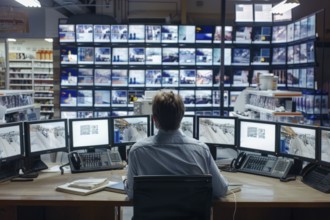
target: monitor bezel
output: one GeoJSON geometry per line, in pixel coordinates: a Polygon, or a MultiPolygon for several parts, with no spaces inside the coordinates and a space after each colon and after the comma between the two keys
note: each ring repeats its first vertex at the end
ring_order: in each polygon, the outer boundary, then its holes
{"type": "Polygon", "coordinates": [[[218,116],[214,115],[210,116],[201,115],[197,115],[196,118],[196,139],[200,140],[200,127],[199,125],[200,119],[212,119],[233,120],[234,122],[234,128],[235,132],[234,137],[234,142],[233,144],[219,143],[214,143],[204,142],[206,145],[211,146],[226,148],[230,148],[235,149],[237,148],[237,117],[227,116],[218,116]]]}
{"type": "Polygon", "coordinates": [[[26,156],[40,156],[40,155],[52,153],[57,152],[68,152],[69,147],[68,146],[68,124],[67,119],[53,119],[49,120],[48,118],[48,120],[28,121],[24,122],[24,126],[25,144],[25,152],[26,156]],[[32,152],[31,146],[30,131],[30,125],[41,124],[56,123],[60,122],[64,123],[65,133],[64,131],[65,146],[63,147],[56,148],[43,150],[32,152]]]}
{"type": "Polygon", "coordinates": [[[109,133],[111,133],[111,137],[110,142],[112,147],[130,146],[136,143],[137,142],[125,142],[119,143],[115,142],[115,134],[114,136],[115,129],[115,125],[114,127],[115,120],[119,119],[136,118],[146,118],[147,120],[147,137],[151,136],[150,135],[150,130],[151,132],[150,125],[151,125],[150,120],[150,115],[127,115],[123,116],[112,116],[110,119],[111,129],[109,133]]]}
{"type": "Polygon", "coordinates": [[[0,164],[19,159],[23,158],[25,154],[25,150],[24,135],[23,137],[24,132],[23,127],[23,123],[21,122],[14,122],[12,123],[8,123],[0,124],[0,128],[14,127],[18,126],[19,132],[20,149],[20,153],[15,155],[4,157],[0,158],[0,164]]]}
{"type": "Polygon", "coordinates": [[[290,158],[307,162],[317,162],[318,155],[319,141],[319,135],[318,128],[314,126],[310,125],[301,124],[283,123],[279,123],[277,127],[277,136],[278,141],[277,143],[278,149],[277,149],[279,157],[280,156],[290,158]],[[298,128],[311,129],[315,131],[315,153],[314,158],[309,158],[307,157],[290,154],[285,153],[281,152],[281,127],[284,126],[289,126],[298,128]]]}
{"type": "Polygon", "coordinates": [[[111,134],[110,133],[111,129],[110,124],[109,117],[100,117],[98,118],[95,117],[91,118],[72,118],[68,120],[69,127],[70,141],[69,148],[70,152],[80,150],[88,150],[86,151],[92,150],[92,151],[98,148],[98,149],[103,148],[108,148],[110,149],[111,134]],[[75,122],[79,122],[86,121],[87,123],[93,121],[98,121],[100,120],[106,120],[108,124],[108,144],[103,145],[85,146],[80,146],[74,147],[74,143],[73,136],[74,130],[73,125],[75,122]]]}
{"type": "Polygon", "coordinates": [[[237,150],[242,151],[252,152],[255,153],[259,153],[262,155],[276,155],[278,154],[278,150],[277,146],[278,146],[277,129],[277,123],[275,122],[267,121],[252,119],[243,119],[239,118],[237,122],[237,145],[237,150]],[[274,150],[272,151],[265,150],[259,149],[254,149],[242,146],[241,145],[241,124],[242,122],[253,123],[257,123],[270,125],[274,126],[274,133],[275,131],[274,140],[274,150]]]}

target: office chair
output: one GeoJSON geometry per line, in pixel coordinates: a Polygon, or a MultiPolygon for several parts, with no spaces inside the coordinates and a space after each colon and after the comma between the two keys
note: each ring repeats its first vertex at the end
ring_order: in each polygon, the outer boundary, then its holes
{"type": "Polygon", "coordinates": [[[188,175],[178,176],[174,175],[168,176],[154,176],[138,176],[134,177],[133,208],[133,220],[210,220],[212,201],[212,175],[188,175]]]}

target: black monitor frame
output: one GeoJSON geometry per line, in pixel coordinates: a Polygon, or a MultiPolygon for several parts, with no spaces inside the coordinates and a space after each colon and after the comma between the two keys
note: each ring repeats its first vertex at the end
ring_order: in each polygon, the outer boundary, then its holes
{"type": "MultiPolygon", "coordinates": [[[[1,163],[5,163],[10,161],[17,160],[23,158],[25,153],[23,131],[23,123],[19,122],[14,122],[16,123],[10,123],[0,124],[0,132],[2,128],[3,129],[7,129],[6,128],[10,129],[10,127],[13,127],[13,129],[18,128],[19,143],[20,153],[14,155],[3,157],[2,157],[0,153],[0,169],[1,167],[1,163]]],[[[11,135],[14,130],[9,132],[5,134],[0,133],[0,138],[8,140],[10,142],[14,142],[11,135]]]]}
{"type": "MultiPolygon", "coordinates": [[[[67,119],[55,119],[51,120],[47,120],[29,121],[24,122],[25,145],[26,155],[27,156],[39,156],[43,154],[46,154],[56,152],[67,152],[68,150],[68,144],[67,123],[67,119]],[[64,137],[64,146],[54,148],[38,150],[36,151],[32,149],[31,142],[32,142],[31,138],[32,126],[47,124],[51,124],[54,123],[63,123],[64,129],[64,133],[63,131],[64,137]]],[[[37,130],[41,132],[40,133],[46,137],[48,137],[48,130],[44,129],[40,126],[40,131],[38,126],[37,130]]],[[[63,136],[58,132],[60,131],[55,129],[57,127],[52,127],[52,129],[54,129],[54,135],[59,136],[63,136]]]]}
{"type": "MultiPolygon", "coordinates": [[[[283,123],[279,123],[277,127],[277,133],[278,137],[277,138],[278,142],[277,147],[278,145],[278,155],[281,156],[295,159],[296,160],[310,162],[316,162],[318,157],[318,149],[320,137],[319,135],[318,128],[314,126],[308,125],[297,124],[283,123]],[[283,152],[283,147],[282,145],[285,141],[286,140],[281,138],[284,137],[280,134],[282,133],[281,128],[285,126],[289,126],[291,128],[287,129],[287,133],[290,132],[291,132],[292,128],[307,129],[314,130],[315,134],[315,139],[314,137],[315,143],[315,152],[313,156],[309,157],[295,154],[291,153],[287,153],[283,152]]],[[[303,141],[303,140],[301,140],[301,144],[303,141]]],[[[307,142],[307,140],[304,140],[305,141],[307,142]]]]}
{"type": "MultiPolygon", "coordinates": [[[[320,127],[319,130],[319,140],[320,140],[318,149],[317,158],[320,164],[323,165],[330,167],[330,158],[327,160],[325,160],[322,156],[322,154],[323,146],[327,144],[323,144],[322,137],[323,139],[323,131],[328,133],[325,135],[329,135],[330,133],[330,128],[328,127],[320,127]]],[[[330,145],[326,145],[329,147],[330,145]]],[[[330,151],[327,152],[330,153],[330,151]]]]}
{"type": "Polygon", "coordinates": [[[117,120],[121,120],[124,124],[122,124],[124,129],[128,124],[125,125],[125,119],[129,119],[132,120],[136,119],[141,118],[147,119],[147,123],[146,130],[147,128],[146,135],[147,136],[151,135],[150,134],[150,115],[127,115],[125,116],[114,116],[110,118],[111,124],[111,129],[109,133],[111,133],[111,147],[130,146],[137,142],[135,141],[129,141],[119,142],[117,141],[118,137],[119,136],[114,133],[116,133],[115,129],[117,129],[117,125],[115,124],[117,120]]]}
{"type": "MultiPolygon", "coordinates": [[[[277,123],[275,122],[266,121],[249,119],[238,119],[237,126],[238,127],[237,132],[237,149],[240,151],[246,151],[250,152],[259,153],[262,155],[277,155],[278,138],[277,137],[277,123]],[[257,149],[252,147],[246,146],[242,146],[242,132],[243,126],[242,128],[242,123],[249,123],[262,126],[263,125],[273,126],[273,132],[269,132],[269,134],[272,133],[274,134],[273,141],[273,150],[257,149]]],[[[251,134],[251,138],[256,135],[258,138],[262,138],[262,131],[258,131],[258,128],[255,132],[255,134],[251,134]]],[[[270,141],[269,137],[263,137],[265,139],[265,143],[270,141]]],[[[250,131],[253,132],[253,130],[250,131]]]]}
{"type": "MultiPolygon", "coordinates": [[[[78,150],[82,150],[93,151],[97,148],[110,148],[111,133],[110,135],[111,128],[110,121],[108,117],[102,117],[98,118],[79,118],[69,119],[69,124],[70,144],[69,146],[70,152],[78,150]],[[80,127],[81,126],[90,126],[99,121],[105,121],[107,124],[105,129],[96,128],[97,130],[102,132],[107,135],[108,140],[107,143],[95,143],[97,137],[89,138],[87,139],[90,139],[91,143],[85,142],[87,143],[82,143],[85,145],[74,146],[76,145],[74,137],[74,134],[76,134],[76,132],[81,132],[80,127]]],[[[94,128],[90,128],[88,129],[92,129],[94,128]]]]}

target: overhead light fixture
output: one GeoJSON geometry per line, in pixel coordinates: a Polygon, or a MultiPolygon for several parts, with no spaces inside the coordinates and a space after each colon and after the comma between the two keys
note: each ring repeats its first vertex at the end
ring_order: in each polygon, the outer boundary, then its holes
{"type": "Polygon", "coordinates": [[[10,42],[16,42],[16,39],[12,38],[7,38],[7,41],[10,42]]]}
{"type": "Polygon", "coordinates": [[[14,0],[17,2],[25,6],[26,7],[41,7],[41,5],[39,1],[40,0],[14,0]]]}
{"type": "Polygon", "coordinates": [[[300,5],[299,0],[285,0],[276,5],[271,9],[271,12],[274,14],[282,14],[300,5]]]}
{"type": "Polygon", "coordinates": [[[46,41],[50,43],[54,42],[53,41],[53,38],[45,38],[45,42],[46,41]]]}

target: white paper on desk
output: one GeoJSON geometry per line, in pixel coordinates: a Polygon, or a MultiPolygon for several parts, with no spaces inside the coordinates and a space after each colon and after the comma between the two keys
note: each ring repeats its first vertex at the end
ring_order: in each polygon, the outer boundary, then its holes
{"type": "MultiPolygon", "coordinates": [[[[42,171],[42,172],[46,172],[53,173],[61,172],[60,167],[60,165],[56,165],[54,166],[47,168],[49,169],[43,170],[42,171]]],[[[65,166],[63,167],[64,173],[70,173],[71,171],[70,166],[65,166]]]]}

